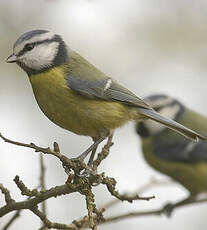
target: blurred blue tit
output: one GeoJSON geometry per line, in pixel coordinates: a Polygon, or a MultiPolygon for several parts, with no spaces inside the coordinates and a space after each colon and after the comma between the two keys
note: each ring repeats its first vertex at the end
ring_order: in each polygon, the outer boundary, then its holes
{"type": "Polygon", "coordinates": [[[107,137],[117,128],[122,126],[127,122],[131,120],[152,119],[159,122],[191,139],[197,140],[198,138],[205,139],[203,136],[173,121],[162,116],[156,112],[146,103],[134,94],[111,78],[107,76],[73,50],[69,48],[60,36],[49,31],[43,30],[34,30],[25,33],[18,38],[13,47],[13,54],[7,58],[7,63],[17,63],[27,74],[31,83],[35,97],[40,108],[47,117],[54,123],[63,128],[79,135],[91,136],[95,143],[89,147],[85,152],[77,158],[82,161],[91,151],[95,151],[99,143],[107,137]]]}
{"type": "MultiPolygon", "coordinates": [[[[142,140],[142,148],[145,159],[150,166],[160,172],[169,176],[182,185],[190,192],[189,197],[187,200],[192,198],[203,192],[207,192],[207,142],[200,140],[197,142],[192,142],[182,136],[175,133],[163,126],[158,126],[155,122],[148,120],[136,124],[136,130],[142,140]]],[[[204,116],[186,107],[177,100],[166,95],[153,95],[146,98],[146,100],[157,112],[174,120],[195,130],[203,135],[207,135],[207,117],[204,116]]]]}

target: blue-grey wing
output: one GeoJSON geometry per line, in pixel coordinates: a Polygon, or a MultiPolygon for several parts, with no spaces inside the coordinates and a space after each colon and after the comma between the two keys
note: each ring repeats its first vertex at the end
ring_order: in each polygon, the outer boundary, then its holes
{"type": "Polygon", "coordinates": [[[89,98],[99,99],[111,101],[119,101],[129,105],[136,106],[143,108],[146,108],[151,109],[151,107],[138,97],[130,91],[119,84],[110,78],[107,77],[93,80],[91,78],[90,80],[76,77],[69,75],[66,79],[69,87],[76,92],[89,98]]]}
{"type": "Polygon", "coordinates": [[[153,150],[155,155],[160,158],[164,160],[180,162],[193,163],[199,163],[197,162],[207,161],[207,142],[204,141],[194,142],[182,139],[184,140],[183,142],[168,144],[163,144],[157,143],[159,142],[154,143],[154,148],[153,150]]]}
{"type": "Polygon", "coordinates": [[[70,88],[80,94],[90,98],[103,98],[104,100],[103,90],[105,85],[107,81],[107,79],[103,79],[102,81],[96,80],[89,81],[84,79],[85,80],[71,76],[67,76],[67,83],[70,88]]]}

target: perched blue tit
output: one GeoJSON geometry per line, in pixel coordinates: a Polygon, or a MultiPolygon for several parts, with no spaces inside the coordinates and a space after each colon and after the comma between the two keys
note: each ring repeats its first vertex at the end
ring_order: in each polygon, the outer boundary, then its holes
{"type": "MultiPolygon", "coordinates": [[[[199,194],[207,191],[207,142],[200,140],[197,142],[192,142],[182,136],[175,133],[163,126],[159,126],[152,121],[148,120],[136,124],[136,130],[142,140],[142,148],[145,159],[150,166],[160,172],[169,176],[182,185],[190,192],[189,197],[185,200],[194,199],[199,194]]],[[[165,95],[153,95],[146,98],[146,100],[157,112],[174,120],[195,130],[203,135],[207,135],[207,117],[204,116],[194,111],[189,109],[177,100],[165,95]]]]}
{"type": "Polygon", "coordinates": [[[116,128],[120,127],[130,120],[134,120],[138,121],[141,119],[149,118],[161,123],[191,139],[197,140],[198,138],[205,139],[203,136],[173,121],[162,116],[156,112],[146,103],[134,94],[111,78],[107,76],[73,50],[69,48],[60,36],[49,31],[43,30],[34,30],[25,33],[18,38],[13,47],[13,54],[7,58],[7,63],[17,63],[27,74],[31,83],[35,97],[40,108],[47,117],[53,122],[63,128],[77,134],[93,137],[94,143],[85,152],[77,158],[82,161],[91,151],[95,151],[99,143],[111,134],[116,128]]]}

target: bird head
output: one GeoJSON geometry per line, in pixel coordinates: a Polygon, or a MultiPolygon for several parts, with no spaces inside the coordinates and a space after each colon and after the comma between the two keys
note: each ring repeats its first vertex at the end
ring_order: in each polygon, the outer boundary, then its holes
{"type": "Polygon", "coordinates": [[[23,34],[18,38],[14,44],[13,49],[13,54],[8,57],[6,61],[9,63],[17,63],[29,76],[35,74],[40,73],[49,69],[63,64],[67,62],[68,58],[68,51],[65,43],[62,38],[58,35],[46,30],[33,30],[23,34]]]}
{"type": "MultiPolygon", "coordinates": [[[[153,109],[162,115],[178,122],[179,122],[179,118],[183,112],[184,108],[184,106],[177,100],[169,96],[162,94],[155,94],[144,98],[144,101],[150,105],[153,109]]],[[[137,123],[136,128],[137,133],[143,138],[155,135],[167,129],[168,128],[152,120],[145,120],[137,123]]]]}

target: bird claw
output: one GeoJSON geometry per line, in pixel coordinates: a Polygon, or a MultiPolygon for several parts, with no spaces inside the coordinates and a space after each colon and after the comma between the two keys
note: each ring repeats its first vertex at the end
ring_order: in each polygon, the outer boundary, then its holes
{"type": "MultiPolygon", "coordinates": [[[[75,172],[75,174],[76,176],[81,177],[88,177],[92,176],[95,177],[96,182],[92,183],[92,186],[98,186],[102,181],[102,180],[101,176],[97,174],[97,172],[92,169],[92,164],[88,165],[85,164],[83,160],[84,159],[77,157],[79,158],[71,158],[70,160],[79,165],[78,168],[80,165],[80,169],[79,172],[75,172]]],[[[72,174],[71,173],[71,168],[69,168],[63,164],[63,167],[67,175],[69,176],[68,181],[70,181],[72,176],[71,175],[74,177],[74,174],[72,174]]]]}
{"type": "MultiPolygon", "coordinates": [[[[74,162],[79,164],[81,167],[81,168],[80,172],[83,170],[85,170],[81,173],[79,173],[75,174],[80,177],[86,177],[91,175],[95,175],[94,176],[98,174],[91,168],[91,165],[86,165],[82,159],[80,158],[81,159],[77,158],[71,158],[70,160],[74,162]]],[[[65,170],[67,174],[71,172],[71,169],[64,165],[63,166],[63,167],[65,170]]]]}
{"type": "Polygon", "coordinates": [[[86,169],[86,165],[83,160],[82,160],[78,158],[72,158],[70,159],[74,164],[73,168],[72,165],[70,168],[69,166],[64,164],[64,162],[62,165],[67,175],[69,176],[71,175],[71,171],[73,170],[75,174],[79,175],[77,174],[79,173],[75,173],[81,171],[85,169],[86,169]]]}
{"type": "Polygon", "coordinates": [[[71,169],[65,165],[63,163],[62,166],[64,169],[66,174],[69,176],[71,175],[71,169]]]}
{"type": "Polygon", "coordinates": [[[77,175],[77,176],[82,177],[87,177],[94,176],[98,178],[97,181],[97,182],[92,183],[92,186],[98,186],[100,183],[101,185],[102,179],[100,176],[101,175],[98,175],[96,171],[93,170],[90,166],[86,166],[86,168],[82,173],[77,175]]]}
{"type": "Polygon", "coordinates": [[[81,164],[80,165],[84,163],[84,161],[81,157],[77,157],[75,158],[70,158],[71,161],[77,163],[81,164]]]}
{"type": "Polygon", "coordinates": [[[77,175],[80,177],[86,177],[91,175],[95,175],[94,176],[98,174],[94,171],[93,170],[90,166],[86,165],[86,166],[83,172],[77,175]]]}

